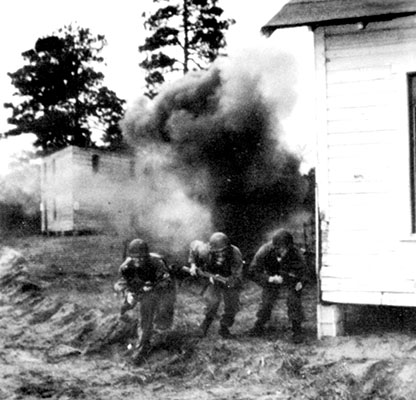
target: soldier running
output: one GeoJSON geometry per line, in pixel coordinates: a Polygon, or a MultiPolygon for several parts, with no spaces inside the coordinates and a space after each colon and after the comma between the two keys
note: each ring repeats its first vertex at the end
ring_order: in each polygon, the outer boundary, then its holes
{"type": "Polygon", "coordinates": [[[214,275],[214,277],[209,278],[209,283],[204,292],[204,299],[206,304],[205,317],[200,327],[200,336],[205,337],[211,324],[215,318],[222,299],[224,302],[224,312],[221,318],[219,333],[223,338],[229,338],[232,336],[229,329],[233,325],[236,315],[239,310],[239,296],[242,285],[242,274],[243,262],[240,250],[235,246],[231,244],[229,239],[223,232],[216,232],[210,238],[208,244],[198,240],[193,241],[190,245],[189,259],[190,271],[191,275],[197,276],[199,269],[214,275]],[[215,279],[216,274],[220,279],[215,279]]]}
{"type": "Polygon", "coordinates": [[[154,323],[158,329],[163,330],[170,328],[173,322],[175,297],[176,297],[175,285],[170,275],[169,270],[165,261],[160,255],[154,253],[150,253],[147,243],[140,239],[134,239],[128,246],[126,259],[119,268],[120,279],[114,284],[114,290],[124,294],[124,302],[121,308],[121,316],[127,311],[134,308],[139,301],[140,303],[140,324],[138,330],[138,340],[135,357],[139,359],[147,354],[150,350],[151,338],[153,334],[153,327],[154,323]]]}

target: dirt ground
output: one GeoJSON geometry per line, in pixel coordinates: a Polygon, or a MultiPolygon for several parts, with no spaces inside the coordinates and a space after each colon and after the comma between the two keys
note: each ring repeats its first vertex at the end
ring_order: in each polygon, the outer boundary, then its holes
{"type": "Polygon", "coordinates": [[[96,236],[82,237],[36,237],[4,240],[0,253],[0,399],[192,399],[275,400],[286,399],[395,399],[416,399],[416,315],[413,309],[348,306],[346,336],[316,340],[316,289],[314,283],[307,286],[303,295],[306,314],[305,341],[297,345],[291,342],[283,296],[278,302],[268,331],[260,338],[251,338],[245,333],[253,324],[260,294],[259,288],[248,281],[241,296],[242,307],[233,329],[235,336],[231,339],[223,339],[217,334],[217,321],[204,339],[196,338],[195,331],[202,318],[203,305],[198,284],[189,281],[179,282],[174,328],[156,338],[154,350],[144,365],[136,366],[131,363],[128,347],[134,340],[136,313],[132,310],[124,322],[118,316],[120,301],[112,292],[112,285],[117,277],[117,268],[121,261],[122,243],[118,237],[96,236]]]}

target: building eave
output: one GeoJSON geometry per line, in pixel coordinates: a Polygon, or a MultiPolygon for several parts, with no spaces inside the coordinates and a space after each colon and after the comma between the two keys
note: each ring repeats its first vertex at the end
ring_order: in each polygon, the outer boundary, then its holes
{"type": "Polygon", "coordinates": [[[268,37],[277,29],[298,27],[303,26],[308,26],[313,29],[319,26],[323,26],[350,23],[390,20],[396,18],[412,15],[416,15],[416,2],[412,0],[360,0],[293,0],[287,4],[266,24],[261,28],[261,32],[268,37]]]}

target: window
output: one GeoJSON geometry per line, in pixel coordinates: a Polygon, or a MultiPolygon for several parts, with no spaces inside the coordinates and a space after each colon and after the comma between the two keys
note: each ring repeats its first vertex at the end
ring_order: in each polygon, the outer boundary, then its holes
{"type": "Polygon", "coordinates": [[[130,160],[129,165],[129,174],[131,178],[135,177],[135,162],[134,160],[130,160]]]}
{"type": "Polygon", "coordinates": [[[56,222],[57,218],[57,208],[56,199],[54,199],[53,202],[53,220],[55,220],[56,222]]]}
{"type": "Polygon", "coordinates": [[[412,233],[416,233],[416,72],[408,73],[408,86],[409,108],[409,117],[410,159],[410,177],[411,199],[411,223],[412,233]]]}
{"type": "Polygon", "coordinates": [[[92,169],[94,173],[96,173],[100,170],[99,169],[100,156],[96,154],[92,155],[92,160],[91,158],[92,164],[92,169]]]}

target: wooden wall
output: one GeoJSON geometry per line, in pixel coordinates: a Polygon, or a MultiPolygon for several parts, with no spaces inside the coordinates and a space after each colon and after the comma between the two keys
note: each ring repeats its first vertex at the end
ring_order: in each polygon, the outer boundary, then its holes
{"type": "Polygon", "coordinates": [[[44,158],[42,165],[41,188],[42,232],[65,232],[98,231],[111,229],[111,218],[122,213],[128,213],[128,206],[121,210],[119,205],[123,203],[123,190],[135,174],[134,158],[130,156],[91,149],[83,149],[71,146],[44,158]],[[114,201],[117,197],[118,201],[114,201]]]}
{"type": "Polygon", "coordinates": [[[416,305],[416,238],[411,233],[409,138],[407,94],[407,73],[416,71],[416,17],[406,17],[391,21],[370,23],[366,26],[355,24],[317,28],[315,34],[318,106],[318,148],[319,160],[317,168],[318,195],[321,218],[322,263],[320,272],[322,299],[330,302],[376,304],[416,305]]]}
{"type": "Polygon", "coordinates": [[[123,199],[128,188],[130,179],[134,178],[135,171],[133,158],[125,155],[107,152],[91,151],[85,151],[84,149],[74,148],[74,199],[77,209],[75,213],[74,222],[77,230],[91,230],[101,231],[110,229],[114,225],[111,221],[115,218],[126,218],[125,214],[129,212],[128,207],[124,207],[123,199]],[[93,165],[93,157],[98,157],[98,163],[94,169],[93,165]]]}
{"type": "Polygon", "coordinates": [[[72,182],[73,178],[71,168],[68,166],[72,165],[72,148],[67,148],[43,159],[41,167],[41,199],[42,221],[42,232],[50,231],[54,232],[69,231],[73,230],[73,205],[72,182]]]}

